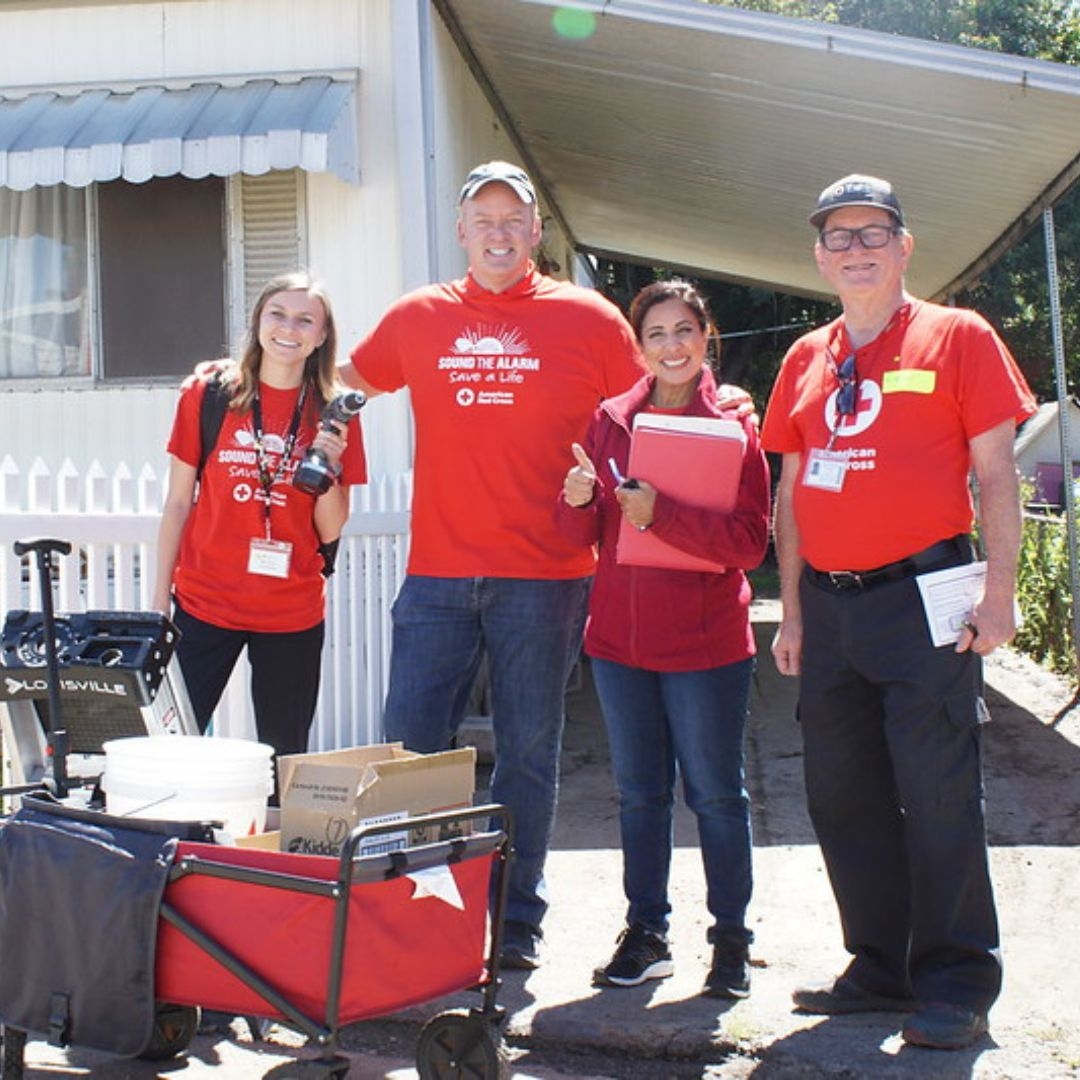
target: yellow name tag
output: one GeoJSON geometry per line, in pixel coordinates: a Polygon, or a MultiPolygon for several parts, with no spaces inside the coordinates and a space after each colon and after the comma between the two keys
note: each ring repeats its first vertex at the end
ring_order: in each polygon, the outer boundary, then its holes
{"type": "Polygon", "coordinates": [[[936,377],[936,372],[932,370],[916,369],[902,369],[889,371],[884,374],[881,393],[904,392],[927,394],[934,392],[936,377]]]}

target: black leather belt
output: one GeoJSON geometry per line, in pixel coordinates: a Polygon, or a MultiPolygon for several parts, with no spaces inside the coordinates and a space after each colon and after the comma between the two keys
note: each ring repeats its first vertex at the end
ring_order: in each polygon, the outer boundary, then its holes
{"type": "Polygon", "coordinates": [[[805,571],[809,579],[816,585],[836,591],[864,590],[878,585],[901,580],[929,570],[969,563],[974,557],[971,541],[968,535],[960,535],[947,540],[939,542],[904,559],[875,568],[861,571],[821,571],[807,565],[805,571]]]}

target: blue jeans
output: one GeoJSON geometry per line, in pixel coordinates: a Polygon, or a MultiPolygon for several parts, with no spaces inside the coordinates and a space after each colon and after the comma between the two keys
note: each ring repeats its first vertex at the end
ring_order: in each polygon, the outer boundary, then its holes
{"type": "Polygon", "coordinates": [[[696,816],[707,888],[707,906],[713,921],[709,940],[720,930],[746,934],[745,917],[752,890],[750,803],[744,785],[744,742],[753,659],[702,671],[654,672],[593,658],[592,671],[606,723],[620,803],[620,821],[624,862],[624,888],[629,904],[626,921],[665,934],[671,909],[667,894],[673,842],[673,809],[676,776],[681,773],[687,805],[696,816]]]}
{"type": "Polygon", "coordinates": [[[550,580],[495,578],[442,578],[408,575],[394,603],[390,682],[385,711],[386,736],[422,753],[448,749],[461,722],[483,653],[488,653],[496,759],[491,782],[491,799],[510,808],[514,822],[514,855],[510,868],[506,920],[524,924],[538,936],[547,905],[542,874],[554,823],[567,678],[578,653],[590,579],[550,580]]]}

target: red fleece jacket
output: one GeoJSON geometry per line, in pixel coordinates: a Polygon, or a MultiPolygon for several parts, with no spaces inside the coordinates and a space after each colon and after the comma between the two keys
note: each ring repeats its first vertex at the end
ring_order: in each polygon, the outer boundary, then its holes
{"type": "MultiPolygon", "coordinates": [[[[725,513],[691,507],[658,493],[652,527],[662,539],[686,551],[714,558],[729,568],[721,574],[618,565],[615,554],[621,512],[614,496],[615,481],[606,473],[609,456],[626,473],[633,417],[648,405],[654,378],[646,375],[626,393],[604,401],[595,413],[583,445],[599,473],[593,501],[584,508],[572,508],[559,496],[555,514],[562,533],[582,545],[599,544],[599,557],[585,638],[585,652],[592,656],[654,671],[702,670],[742,660],[756,653],[749,615],[751,589],[744,572],[759,565],[767,547],[770,498],[769,472],[754,421],[745,418],[747,446],[735,510],[725,513]]],[[[734,412],[717,407],[715,379],[706,368],[686,415],[734,418],[734,412]]]]}

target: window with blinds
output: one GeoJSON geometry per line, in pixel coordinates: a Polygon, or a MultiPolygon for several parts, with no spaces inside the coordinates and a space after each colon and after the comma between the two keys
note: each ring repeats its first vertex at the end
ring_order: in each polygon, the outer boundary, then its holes
{"type": "Polygon", "coordinates": [[[117,180],[81,190],[62,185],[25,192],[0,191],[0,361],[0,379],[46,380],[84,376],[98,381],[139,380],[183,376],[201,361],[229,354],[241,348],[251,308],[267,279],[306,264],[303,172],[296,169],[253,176],[211,177],[195,180],[179,176],[154,178],[140,185],[117,180]]]}

